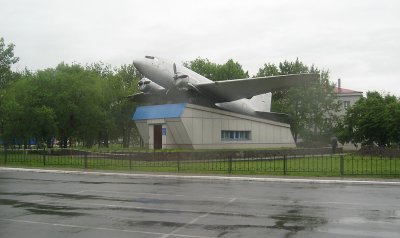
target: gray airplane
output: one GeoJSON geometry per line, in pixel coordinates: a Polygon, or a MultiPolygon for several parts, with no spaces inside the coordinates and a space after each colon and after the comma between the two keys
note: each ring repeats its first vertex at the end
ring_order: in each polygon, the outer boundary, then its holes
{"type": "Polygon", "coordinates": [[[167,60],[152,56],[145,56],[144,58],[134,60],[133,64],[144,77],[139,81],[138,86],[141,92],[128,97],[137,102],[167,103],[186,102],[219,108],[225,110],[242,114],[280,121],[285,121],[285,115],[283,114],[270,112],[271,96],[271,92],[284,88],[305,84],[310,81],[314,81],[319,78],[319,74],[303,74],[287,75],[229,80],[223,81],[212,81],[187,68],[182,65],[178,65],[167,60]]]}

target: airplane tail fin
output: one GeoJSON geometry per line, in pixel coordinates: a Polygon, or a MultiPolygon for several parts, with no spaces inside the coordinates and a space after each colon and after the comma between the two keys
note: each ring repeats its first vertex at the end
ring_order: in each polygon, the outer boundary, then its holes
{"type": "Polygon", "coordinates": [[[259,117],[270,120],[289,124],[290,123],[290,119],[289,115],[282,113],[271,112],[271,107],[272,93],[264,93],[266,94],[262,94],[252,97],[250,100],[250,102],[255,109],[256,109],[256,113],[259,117]]]}
{"type": "Polygon", "coordinates": [[[249,100],[252,105],[256,110],[256,111],[263,112],[270,112],[271,110],[271,105],[272,93],[264,93],[266,94],[262,94],[255,96],[254,96],[250,99],[249,100]]]}

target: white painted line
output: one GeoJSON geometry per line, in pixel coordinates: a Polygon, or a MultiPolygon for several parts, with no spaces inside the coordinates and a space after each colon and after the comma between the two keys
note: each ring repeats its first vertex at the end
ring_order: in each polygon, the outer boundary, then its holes
{"type": "Polygon", "coordinates": [[[46,173],[67,174],[97,175],[112,176],[118,176],[138,178],[154,178],[177,179],[192,179],[215,180],[245,181],[270,182],[302,183],[330,184],[337,184],[370,185],[393,185],[400,186],[400,181],[365,180],[334,179],[316,179],[284,178],[258,177],[236,176],[225,176],[203,175],[184,175],[186,174],[178,175],[152,174],[137,174],[127,173],[105,172],[72,171],[58,170],[35,169],[17,168],[0,167],[0,171],[30,172],[46,173]]]}
{"type": "Polygon", "coordinates": [[[157,210],[167,212],[175,212],[180,213],[178,212],[195,213],[204,213],[204,211],[194,210],[180,210],[172,209],[158,208],[144,207],[138,206],[120,205],[112,204],[96,203],[68,202],[66,202],[58,200],[57,204],[66,204],[75,205],[88,206],[103,207],[122,208],[130,209],[147,210],[152,211],[157,210]]]}
{"type": "MultiPolygon", "coordinates": [[[[117,229],[102,227],[95,227],[76,225],[69,224],[51,223],[41,222],[25,220],[10,219],[0,218],[0,220],[5,221],[23,223],[39,225],[44,225],[55,226],[73,228],[78,228],[96,230],[110,231],[115,232],[136,233],[152,235],[166,235],[165,233],[155,232],[150,232],[135,230],[117,229]]],[[[197,238],[216,238],[214,237],[203,236],[189,235],[175,234],[173,235],[178,237],[197,238]]]]}
{"type": "MultiPolygon", "coordinates": [[[[170,236],[176,236],[176,232],[177,233],[186,227],[192,224],[193,224],[199,220],[199,219],[207,217],[210,214],[217,211],[220,208],[216,207],[210,211],[195,218],[187,223],[167,234],[162,235],[160,238],[166,238],[170,236]]],[[[226,203],[221,207],[225,207],[236,200],[236,198],[232,198],[226,203]]]]}
{"type": "MultiPolygon", "coordinates": [[[[297,204],[308,203],[312,204],[331,205],[340,205],[359,206],[364,206],[371,207],[376,206],[374,207],[381,206],[386,206],[386,204],[378,203],[374,204],[368,203],[362,203],[358,202],[356,203],[340,202],[322,201],[302,200],[298,200],[294,201],[290,200],[276,200],[260,198],[251,198],[239,197],[236,199],[241,200],[266,202],[279,203],[284,203],[297,204]]],[[[390,206],[396,207],[400,207],[400,205],[392,205],[390,206]]],[[[348,209],[359,209],[357,208],[345,208],[348,209]]]]}
{"type": "Polygon", "coordinates": [[[150,193],[130,192],[111,191],[105,190],[85,190],[83,191],[78,192],[81,193],[85,193],[104,194],[102,193],[116,194],[129,195],[129,198],[140,198],[140,197],[136,195],[145,195],[158,197],[162,197],[164,198],[168,196],[173,197],[181,198],[186,197],[202,198],[202,200],[211,199],[227,199],[227,197],[215,196],[198,196],[200,195],[192,196],[194,195],[190,196],[181,194],[172,194],[162,193],[158,194],[154,193],[150,193]]]}
{"type": "Polygon", "coordinates": [[[129,192],[112,191],[104,190],[86,190],[82,192],[100,193],[106,193],[117,194],[134,195],[141,195],[158,196],[167,196],[182,197],[186,195],[173,194],[159,193],[160,194],[154,193],[147,193],[129,192]]]}

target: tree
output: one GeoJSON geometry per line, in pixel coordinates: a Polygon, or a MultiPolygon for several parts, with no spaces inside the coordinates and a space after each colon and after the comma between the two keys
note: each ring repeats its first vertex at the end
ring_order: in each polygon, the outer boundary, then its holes
{"type": "Polygon", "coordinates": [[[394,96],[390,95],[383,96],[377,92],[368,92],[366,98],[361,98],[351,107],[347,111],[337,130],[339,139],[343,143],[348,143],[350,142],[354,144],[360,143],[363,145],[373,145],[375,144],[381,147],[390,146],[394,144],[400,145],[400,100],[394,96]]]}
{"type": "Polygon", "coordinates": [[[55,114],[53,109],[39,103],[35,97],[38,85],[33,84],[31,81],[25,78],[13,84],[7,91],[5,101],[2,106],[3,118],[3,139],[5,140],[5,144],[17,144],[27,146],[28,139],[35,138],[39,144],[46,144],[52,137],[56,136],[57,128],[55,114]]]}
{"type": "Polygon", "coordinates": [[[281,73],[278,67],[274,64],[269,63],[265,63],[263,67],[261,68],[259,68],[259,70],[256,76],[258,77],[267,76],[273,76],[280,75],[281,73]]]}
{"type": "Polygon", "coordinates": [[[386,108],[385,113],[387,116],[387,127],[389,131],[389,135],[391,139],[391,143],[400,146],[400,100],[398,97],[396,101],[397,102],[390,102],[392,103],[386,105],[386,108]]]}
{"type": "Polygon", "coordinates": [[[184,62],[184,66],[211,80],[213,81],[217,81],[218,70],[219,66],[215,63],[210,62],[208,59],[199,58],[196,59],[188,62],[184,62]]]}
{"type": "Polygon", "coordinates": [[[108,127],[106,115],[104,111],[104,101],[108,99],[103,96],[106,89],[106,82],[100,78],[97,73],[85,69],[80,65],[75,64],[71,65],[60,63],[54,71],[46,72],[47,76],[53,77],[50,83],[53,92],[58,92],[49,98],[51,107],[55,109],[58,122],[59,134],[63,147],[67,147],[67,140],[71,146],[74,141],[79,140],[83,142],[85,146],[90,147],[97,141],[101,132],[108,127]]]}
{"type": "Polygon", "coordinates": [[[230,59],[224,64],[222,65],[210,62],[208,59],[197,58],[195,60],[184,63],[185,66],[205,77],[213,81],[217,81],[235,79],[248,78],[249,76],[248,71],[245,72],[240,64],[230,59]]]}
{"type": "Polygon", "coordinates": [[[4,129],[7,112],[4,110],[10,105],[5,105],[5,101],[6,87],[13,81],[18,78],[18,74],[12,72],[11,67],[14,64],[19,61],[18,57],[14,57],[14,44],[10,44],[6,46],[2,37],[0,37],[0,138],[4,136],[4,129]]]}
{"type": "Polygon", "coordinates": [[[107,82],[110,95],[109,94],[110,99],[108,111],[110,119],[111,119],[114,125],[114,128],[111,132],[113,138],[122,138],[123,146],[125,148],[129,147],[131,140],[132,134],[136,139],[138,136],[138,132],[132,120],[132,115],[136,107],[136,103],[131,101],[126,98],[127,96],[137,92],[138,90],[137,84],[140,79],[140,74],[132,64],[128,65],[123,65],[115,69],[113,76],[107,82]]]}
{"type": "Polygon", "coordinates": [[[297,59],[293,62],[285,61],[277,66],[273,64],[264,64],[264,67],[260,68],[257,77],[305,73],[317,73],[321,75],[318,81],[301,86],[281,90],[273,92],[272,101],[272,111],[285,113],[289,115],[290,119],[291,129],[296,143],[299,137],[309,141],[327,141],[333,132],[333,129],[337,119],[335,113],[340,109],[334,93],[334,85],[329,82],[329,72],[317,69],[313,65],[309,67],[297,59]]]}
{"type": "Polygon", "coordinates": [[[30,138],[35,138],[41,142],[50,140],[53,137],[58,135],[61,142],[62,147],[70,146],[77,141],[82,141],[84,145],[90,147],[97,141],[102,130],[108,127],[106,114],[103,107],[105,98],[102,93],[106,90],[106,84],[96,73],[86,70],[81,66],[76,64],[72,65],[61,63],[54,69],[40,70],[33,74],[24,76],[23,78],[10,86],[6,94],[8,105],[13,105],[14,109],[9,106],[4,107],[7,116],[5,124],[5,131],[8,139],[11,140],[15,138],[19,141],[25,141],[30,138]]]}
{"type": "Polygon", "coordinates": [[[10,82],[15,78],[11,70],[11,66],[16,63],[18,62],[19,58],[14,56],[14,49],[15,45],[14,44],[10,44],[6,47],[4,40],[1,36],[0,39],[0,90],[5,88],[9,83],[10,82]]]}
{"type": "Polygon", "coordinates": [[[11,143],[24,144],[29,138],[36,138],[37,142],[44,143],[50,141],[53,137],[58,137],[61,147],[73,146],[77,143],[86,147],[90,147],[97,143],[102,146],[108,146],[108,141],[123,138],[124,146],[129,146],[130,135],[135,132],[131,118],[135,105],[125,97],[138,90],[136,86],[140,76],[133,65],[125,65],[114,69],[110,66],[99,62],[84,67],[78,64],[69,65],[61,62],[56,68],[51,68],[30,73],[24,73],[18,81],[9,85],[4,94],[4,103],[0,105],[3,133],[4,139],[11,143]]]}
{"type": "Polygon", "coordinates": [[[236,62],[231,59],[229,59],[226,63],[220,66],[218,76],[219,80],[226,80],[239,79],[248,78],[249,76],[248,72],[243,70],[241,65],[237,62],[236,62]]]}
{"type": "Polygon", "coordinates": [[[52,138],[55,138],[57,135],[57,126],[56,117],[54,109],[50,108],[46,106],[37,107],[32,109],[31,118],[33,119],[31,123],[31,133],[32,137],[36,139],[40,144],[47,144],[48,147],[52,147],[52,138]]]}

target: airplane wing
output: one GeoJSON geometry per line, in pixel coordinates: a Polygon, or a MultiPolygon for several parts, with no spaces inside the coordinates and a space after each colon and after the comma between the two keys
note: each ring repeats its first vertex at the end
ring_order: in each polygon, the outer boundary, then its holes
{"type": "Polygon", "coordinates": [[[287,114],[282,113],[270,112],[256,111],[256,113],[259,117],[270,120],[284,123],[289,124],[290,124],[291,119],[289,115],[287,114]]]}
{"type": "Polygon", "coordinates": [[[284,88],[301,85],[305,84],[306,82],[315,81],[320,77],[319,74],[294,74],[292,75],[284,75],[265,77],[219,81],[208,83],[202,84],[198,84],[194,86],[196,90],[209,97],[217,103],[220,102],[226,102],[233,101],[245,98],[250,98],[257,95],[278,90],[284,88]]]}
{"type": "Polygon", "coordinates": [[[156,102],[160,101],[160,100],[162,96],[161,94],[155,94],[157,95],[152,94],[148,94],[141,92],[140,93],[132,94],[134,95],[127,96],[127,98],[135,102],[141,103],[145,103],[156,102]]]}
{"type": "Polygon", "coordinates": [[[125,97],[135,102],[140,103],[166,103],[164,102],[176,103],[184,101],[188,99],[189,98],[198,98],[198,92],[196,91],[191,90],[185,91],[174,90],[170,90],[167,94],[165,91],[161,91],[156,93],[145,93],[141,92],[125,97]]]}

